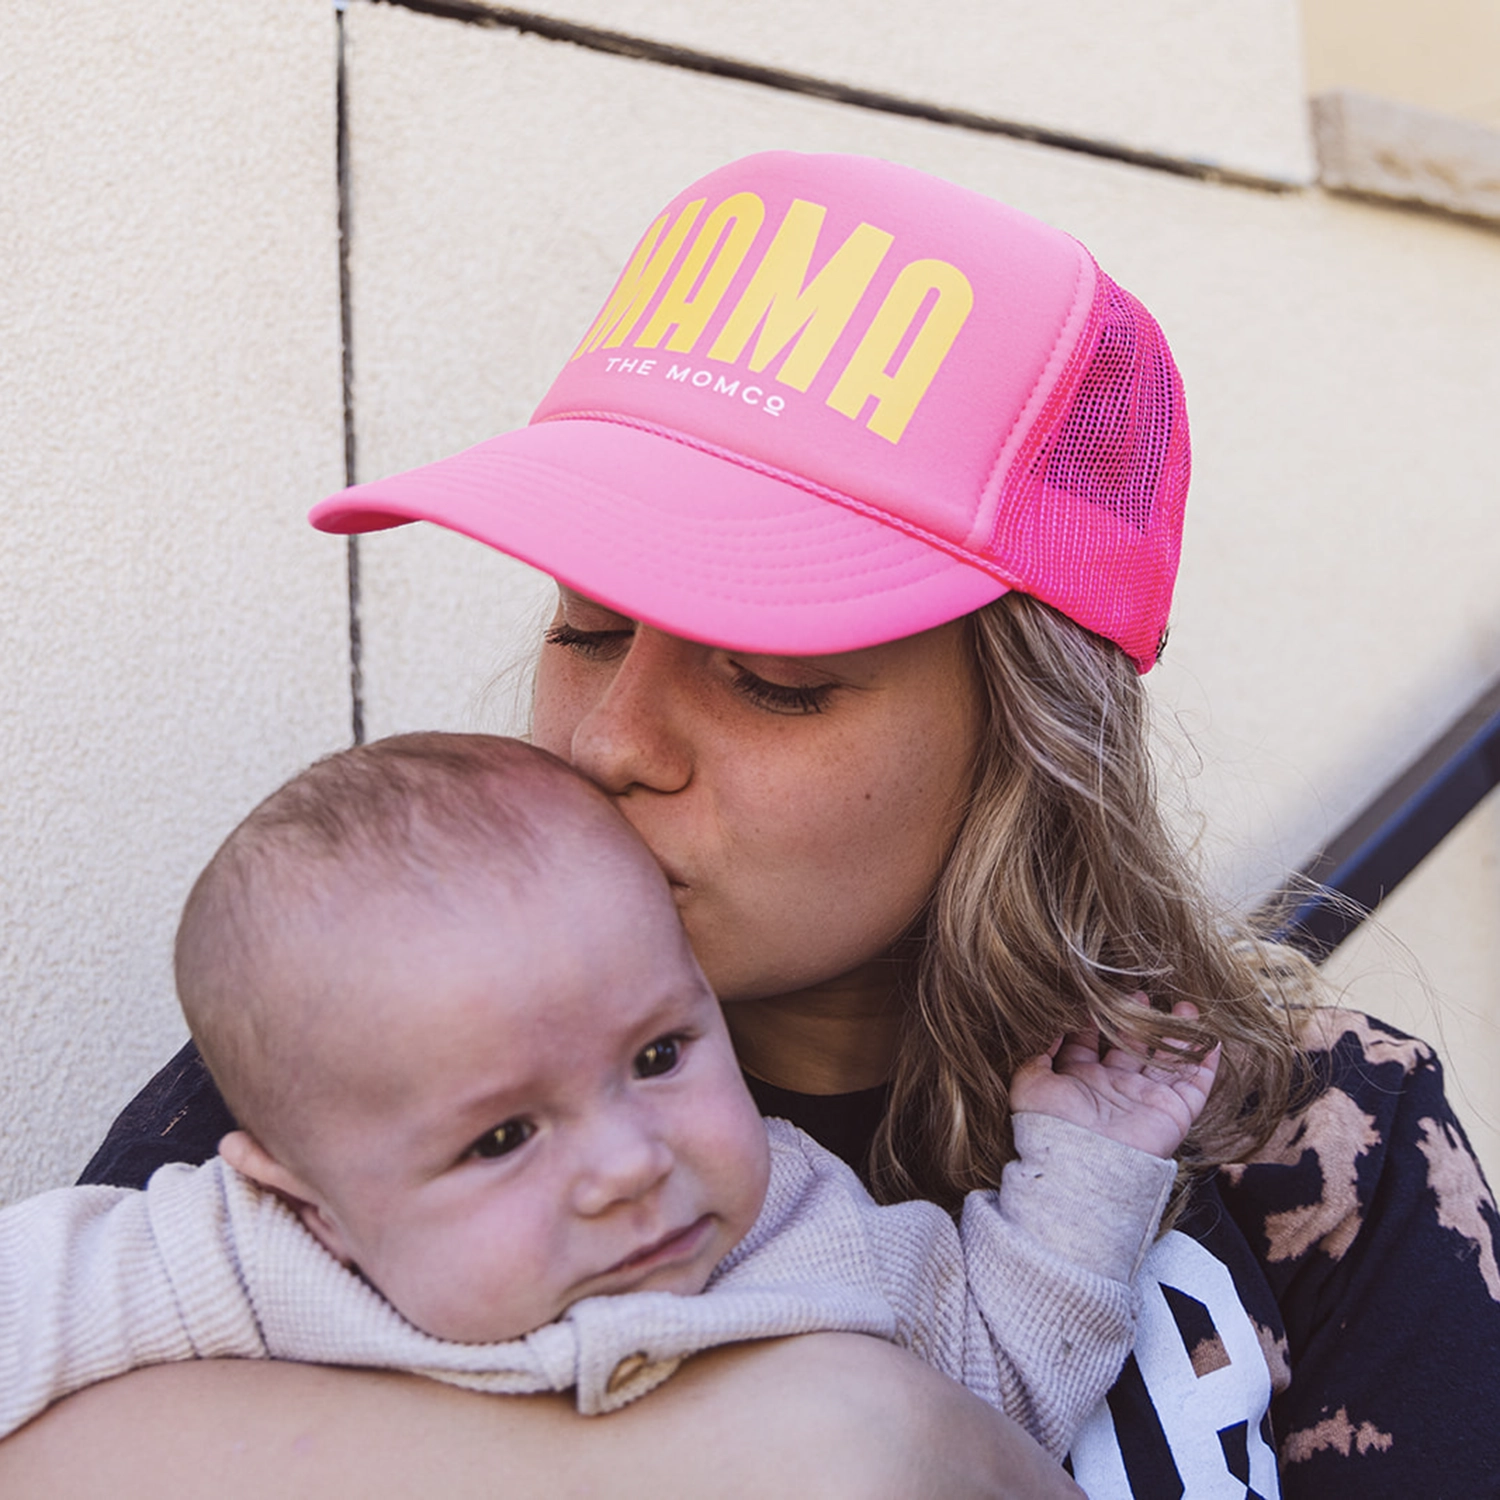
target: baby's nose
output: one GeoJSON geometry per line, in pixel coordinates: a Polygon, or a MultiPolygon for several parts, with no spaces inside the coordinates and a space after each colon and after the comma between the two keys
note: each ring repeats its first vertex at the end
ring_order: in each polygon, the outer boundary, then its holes
{"type": "Polygon", "coordinates": [[[575,1180],[574,1209],[584,1216],[595,1216],[620,1203],[638,1200],[653,1191],[671,1172],[675,1161],[668,1144],[656,1133],[635,1123],[616,1122],[596,1133],[575,1180]]]}

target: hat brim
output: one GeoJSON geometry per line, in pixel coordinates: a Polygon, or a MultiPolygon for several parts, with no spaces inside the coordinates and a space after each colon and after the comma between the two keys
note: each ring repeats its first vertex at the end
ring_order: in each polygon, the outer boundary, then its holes
{"type": "Polygon", "coordinates": [[[439,462],[345,490],[312,508],[310,522],[327,533],[360,533],[423,519],[457,531],[546,571],[561,583],[631,618],[706,644],[768,654],[826,654],[869,646],[918,633],[975,610],[1008,591],[1005,581],[926,540],[824,494],[664,435],[611,421],[567,417],[504,434],[439,462]]]}

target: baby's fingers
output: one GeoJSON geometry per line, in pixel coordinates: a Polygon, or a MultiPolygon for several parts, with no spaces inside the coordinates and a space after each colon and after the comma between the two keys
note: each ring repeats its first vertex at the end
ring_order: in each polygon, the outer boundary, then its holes
{"type": "Polygon", "coordinates": [[[1017,1068],[1017,1077],[1027,1074],[1051,1074],[1054,1070],[1054,1063],[1065,1039],[1060,1035],[1051,1044],[1046,1051],[1034,1055],[1024,1060],[1017,1068]]]}
{"type": "MultiPolygon", "coordinates": [[[[1152,1047],[1142,1039],[1130,1037],[1120,1037],[1106,1052],[1102,1060],[1105,1066],[1114,1070],[1125,1072],[1151,1074],[1152,1047]]],[[[1149,998],[1142,990],[1128,996],[1128,1003],[1143,1009],[1149,1009],[1149,998]]]]}
{"type": "MultiPolygon", "coordinates": [[[[1143,1070],[1154,1079],[1164,1079],[1179,1076],[1183,1066],[1172,1054],[1186,1052],[1191,1044],[1181,1039],[1168,1036],[1154,1045],[1146,1046],[1134,1040],[1122,1041],[1119,1045],[1137,1054],[1143,1053],[1150,1063],[1143,1070]]],[[[1172,1017],[1195,1021],[1199,1014],[1198,1007],[1189,1001],[1183,1000],[1174,1003],[1171,1010],[1172,1017]]],[[[1142,1004],[1145,1000],[1145,996],[1140,994],[1130,998],[1142,1004]]]]}
{"type": "Polygon", "coordinates": [[[1181,1064],[1158,1080],[1171,1090],[1188,1110],[1192,1121],[1196,1120],[1206,1105],[1214,1083],[1222,1054],[1222,1046],[1218,1044],[1199,1062],[1195,1064],[1181,1064]]]}
{"type": "Polygon", "coordinates": [[[1098,1028],[1092,1027],[1067,1033],[1051,1051],[1058,1071],[1068,1071],[1073,1068],[1098,1064],[1100,1060],[1099,1048],[1100,1042],[1098,1028]]]}

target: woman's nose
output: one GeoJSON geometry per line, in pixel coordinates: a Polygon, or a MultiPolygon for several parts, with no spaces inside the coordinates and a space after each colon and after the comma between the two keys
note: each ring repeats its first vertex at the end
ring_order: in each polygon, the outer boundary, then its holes
{"type": "Polygon", "coordinates": [[[692,776],[692,747],[683,709],[689,689],[690,654],[701,648],[644,625],[637,627],[625,656],[604,690],[578,722],[572,738],[571,759],[578,768],[606,790],[619,795],[637,787],[665,793],[683,790],[692,776]]]}
{"type": "Polygon", "coordinates": [[[676,1160],[667,1142],[647,1125],[634,1121],[615,1121],[594,1132],[584,1149],[585,1154],[576,1176],[573,1194],[574,1211],[586,1217],[598,1216],[621,1204],[636,1202],[646,1197],[670,1175],[676,1160]]]}

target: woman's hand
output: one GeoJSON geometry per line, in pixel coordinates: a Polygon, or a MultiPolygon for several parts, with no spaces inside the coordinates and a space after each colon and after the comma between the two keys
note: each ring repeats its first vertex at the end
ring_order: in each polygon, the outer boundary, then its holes
{"type": "MultiPolygon", "coordinates": [[[[1048,1051],[1030,1059],[1017,1070],[1010,1093],[1011,1109],[1052,1115],[1126,1145],[1167,1159],[1174,1154],[1206,1104],[1221,1056],[1217,1046],[1196,1064],[1130,1045],[1111,1047],[1101,1056],[1099,1030],[1093,1028],[1059,1037],[1048,1051]]],[[[1198,1008],[1184,1000],[1173,1005],[1172,1015],[1195,1020],[1198,1008]]],[[[1149,1003],[1143,993],[1132,998],[1142,1005],[1149,1003]]]]}

